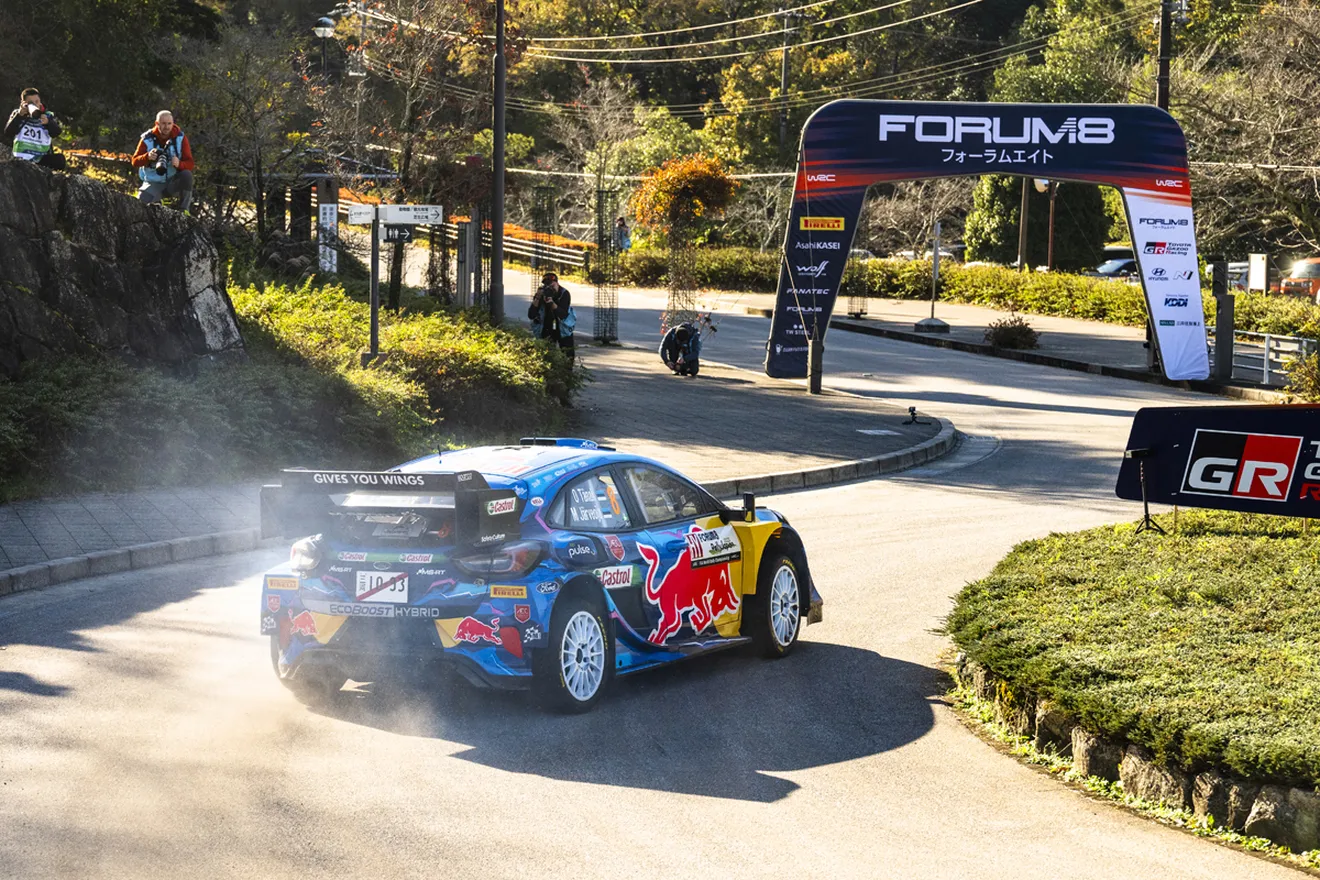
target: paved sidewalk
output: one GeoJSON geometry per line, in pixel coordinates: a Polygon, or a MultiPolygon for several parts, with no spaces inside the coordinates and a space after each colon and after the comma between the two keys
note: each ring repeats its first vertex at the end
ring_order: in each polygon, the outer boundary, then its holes
{"type": "MultiPolygon", "coordinates": [[[[845,470],[837,465],[925,446],[918,454],[921,461],[945,452],[954,440],[946,428],[937,448],[930,443],[946,426],[930,417],[925,425],[902,425],[907,413],[861,398],[832,392],[812,399],[797,385],[732,368],[703,363],[702,376],[688,380],[665,373],[652,352],[633,348],[585,346],[579,351],[596,380],[587,387],[575,412],[577,425],[563,433],[586,436],[666,461],[704,484],[722,480],[725,493],[816,484],[898,469],[918,462],[896,455],[879,468],[845,470]],[[792,471],[801,474],[797,479],[739,485],[727,481],[792,471]]],[[[260,480],[232,485],[98,494],[0,504],[0,594],[85,576],[255,547],[260,480]],[[46,563],[69,559],[54,568],[46,563]]]]}

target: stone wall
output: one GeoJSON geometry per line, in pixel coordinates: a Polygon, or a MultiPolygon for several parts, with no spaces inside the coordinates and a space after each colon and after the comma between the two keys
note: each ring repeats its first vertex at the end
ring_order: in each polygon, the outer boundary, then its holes
{"type": "Polygon", "coordinates": [[[1313,789],[1295,787],[1268,780],[1243,780],[1209,767],[1195,773],[1161,764],[1149,750],[1134,744],[1112,740],[1090,733],[1048,701],[1029,692],[1018,690],[960,653],[955,671],[958,682],[981,700],[993,705],[997,720],[1018,735],[1032,737],[1038,749],[1049,749],[1072,759],[1074,772],[1115,782],[1121,781],[1124,792],[1147,802],[1193,812],[1200,819],[1210,818],[1214,825],[1268,840],[1297,852],[1320,849],[1320,796],[1313,789]]]}
{"type": "Polygon", "coordinates": [[[173,365],[242,354],[243,345],[233,308],[221,284],[216,249],[200,224],[172,209],[145,205],[83,176],[54,173],[22,161],[0,161],[0,375],[14,375],[24,361],[67,353],[107,353],[133,362],[173,365]]]}

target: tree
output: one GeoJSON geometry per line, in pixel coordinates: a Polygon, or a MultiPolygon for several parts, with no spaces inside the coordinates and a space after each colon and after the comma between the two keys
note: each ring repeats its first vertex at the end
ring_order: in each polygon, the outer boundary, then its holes
{"type": "Polygon", "coordinates": [[[855,241],[856,246],[869,248],[880,254],[890,254],[900,251],[923,252],[932,234],[934,220],[944,222],[943,233],[946,241],[954,241],[972,204],[973,182],[966,178],[945,178],[895,184],[875,189],[867,195],[859,227],[867,232],[867,239],[855,241]]]}
{"type": "MultiPolygon", "coordinates": [[[[979,179],[973,194],[973,209],[966,219],[964,234],[968,259],[1012,264],[1017,259],[1022,178],[999,175],[986,175],[979,179]]],[[[1109,221],[1098,185],[1063,183],[1057,187],[1054,246],[1055,268],[1077,269],[1101,263],[1109,221]]],[[[1028,180],[1027,265],[1045,265],[1047,256],[1049,200],[1047,195],[1036,191],[1028,180]]]]}
{"type": "Polygon", "coordinates": [[[665,328],[695,319],[695,302],[692,296],[695,286],[693,245],[695,231],[700,223],[719,217],[732,201],[740,183],[729,176],[720,160],[700,154],[670,160],[647,176],[633,196],[633,208],[638,222],[662,235],[669,247],[669,302],[661,326],[665,328]]]}
{"type": "MultiPolygon", "coordinates": [[[[475,28],[477,10],[458,0],[380,0],[372,8],[386,23],[375,23],[361,49],[368,78],[354,89],[320,88],[316,94],[321,117],[316,136],[342,178],[351,184],[362,179],[364,169],[392,168],[397,178],[383,189],[399,203],[431,198],[436,182],[459,170],[454,167],[473,141],[476,104],[467,90],[449,89],[463,79],[464,49],[480,37],[469,35],[475,28]]],[[[391,249],[387,306],[394,310],[400,305],[405,243],[397,242],[391,249]]]]}
{"type": "Polygon", "coordinates": [[[306,138],[298,133],[307,121],[306,93],[302,77],[297,74],[297,52],[286,39],[256,31],[228,27],[215,45],[193,41],[187,54],[190,60],[177,76],[172,109],[187,132],[198,159],[193,187],[205,196],[206,217],[217,232],[236,218],[251,217],[259,242],[267,239],[265,200],[273,179],[297,177],[303,170],[306,138]],[[253,204],[254,212],[237,214],[235,209],[244,202],[253,204]]]}
{"type": "Polygon", "coordinates": [[[782,243],[792,204],[793,192],[793,178],[772,178],[750,178],[740,189],[738,197],[726,211],[725,233],[730,241],[755,247],[763,252],[782,243]]]}
{"type": "Polygon", "coordinates": [[[592,81],[579,93],[572,109],[560,111],[551,124],[552,137],[560,144],[562,165],[581,172],[582,177],[571,180],[565,189],[566,203],[572,206],[572,215],[566,219],[570,226],[595,226],[597,193],[614,188],[614,178],[625,173],[625,145],[644,131],[636,119],[636,104],[631,91],[622,83],[607,79],[592,81]]]}

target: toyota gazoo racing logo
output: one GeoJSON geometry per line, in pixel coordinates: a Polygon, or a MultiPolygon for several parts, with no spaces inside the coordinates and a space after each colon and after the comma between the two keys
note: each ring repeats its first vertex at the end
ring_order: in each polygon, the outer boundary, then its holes
{"type": "Polygon", "coordinates": [[[822,276],[827,270],[829,263],[827,260],[814,265],[802,266],[795,266],[798,275],[817,278],[822,276]]]}
{"type": "Polygon", "coordinates": [[[1150,242],[1146,242],[1143,249],[1143,253],[1150,255],[1188,255],[1191,251],[1191,243],[1155,241],[1150,242]]]}
{"type": "Polygon", "coordinates": [[[1297,436],[1260,434],[1197,429],[1181,488],[1181,493],[1284,502],[1288,497],[1303,439],[1297,436]]]}
{"type": "Polygon", "coordinates": [[[1055,130],[1040,117],[1028,117],[1007,122],[999,117],[977,116],[953,116],[881,114],[879,118],[879,141],[888,141],[891,135],[911,132],[916,141],[930,143],[962,143],[978,139],[985,144],[1057,144],[1064,142],[1071,144],[1111,144],[1115,138],[1115,120],[1104,117],[1069,117],[1055,130]]]}

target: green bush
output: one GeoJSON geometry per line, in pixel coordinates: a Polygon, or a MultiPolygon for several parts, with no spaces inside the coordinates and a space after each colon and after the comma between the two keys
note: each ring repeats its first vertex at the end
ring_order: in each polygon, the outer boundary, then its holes
{"type": "Polygon", "coordinates": [[[1040,334],[1034,330],[1026,320],[1016,313],[990,323],[984,335],[985,342],[993,346],[1009,349],[1033,349],[1038,347],[1040,334]]]}
{"type": "Polygon", "coordinates": [[[520,433],[554,429],[561,420],[562,406],[583,381],[560,353],[519,330],[497,329],[479,315],[424,312],[381,315],[381,347],[389,356],[369,370],[361,368],[359,354],[368,344],[368,306],[350,299],[340,287],[314,287],[310,282],[298,287],[269,286],[230,290],[249,352],[246,362],[210,367],[188,375],[84,356],[29,363],[15,380],[0,380],[0,501],[42,493],[201,483],[268,474],[284,466],[328,464],[346,467],[378,467],[455,440],[516,437],[520,433]]]}
{"type": "MultiPolygon", "coordinates": [[[[987,577],[961,590],[945,629],[967,655],[1017,687],[1047,696],[1091,731],[1145,745],[1170,764],[1192,771],[1211,767],[1251,778],[1307,785],[1320,784],[1320,545],[1297,519],[1202,511],[1182,512],[1180,532],[1166,536],[1139,534],[1128,523],[1020,543],[987,577]]],[[[1160,523],[1172,531],[1172,516],[1164,515],[1160,523]]]]}
{"type": "MultiPolygon", "coordinates": [[[[751,248],[731,247],[713,248],[696,248],[695,274],[699,287],[711,289],[773,292],[777,289],[780,258],[778,251],[764,253],[751,248]]],[[[627,252],[620,258],[620,282],[629,285],[643,287],[661,287],[667,283],[669,253],[663,249],[647,249],[627,252]]]]}

